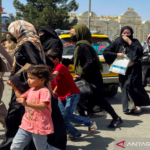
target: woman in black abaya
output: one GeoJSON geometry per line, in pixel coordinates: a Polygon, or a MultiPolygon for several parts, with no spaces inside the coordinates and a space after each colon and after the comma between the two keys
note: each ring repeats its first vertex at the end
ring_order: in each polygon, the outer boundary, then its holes
{"type": "Polygon", "coordinates": [[[108,47],[105,50],[103,54],[105,59],[108,64],[112,64],[117,57],[118,57],[122,58],[125,54],[131,59],[131,63],[130,63],[126,73],[126,75],[119,75],[119,79],[122,91],[122,96],[123,112],[125,113],[129,113],[133,112],[136,113],[140,113],[141,111],[141,106],[146,106],[150,105],[150,102],[149,97],[142,84],[142,68],[140,58],[141,58],[143,54],[143,50],[141,45],[139,41],[137,39],[133,39],[133,31],[131,27],[127,26],[126,26],[121,29],[120,38],[119,38],[115,41],[108,47]]]}
{"type": "MultiPolygon", "coordinates": [[[[18,20],[10,24],[9,28],[9,32],[13,35],[14,39],[17,39],[17,45],[15,51],[14,49],[15,63],[14,74],[11,74],[13,75],[9,77],[8,83],[12,83],[13,84],[23,93],[29,89],[29,87],[26,81],[27,81],[27,77],[26,70],[23,71],[19,74],[15,74],[27,63],[28,63],[32,65],[44,64],[46,63],[53,68],[53,64],[49,58],[45,59],[45,55],[41,44],[38,37],[35,29],[33,25],[27,22],[22,20],[18,20]]],[[[8,112],[6,119],[6,124],[7,130],[6,137],[0,145],[0,150],[10,150],[10,146],[14,137],[16,134],[20,124],[21,124],[22,117],[24,114],[25,110],[24,106],[23,106],[16,102],[16,97],[14,91],[12,91],[12,94],[9,107],[8,112]]],[[[49,144],[62,150],[66,150],[66,130],[63,121],[63,119],[58,106],[55,100],[53,98],[52,101],[52,118],[54,126],[54,134],[52,134],[48,135],[48,142],[49,144]]],[[[32,141],[31,141],[29,145],[24,149],[26,150],[36,150],[36,149],[32,141]]]]}
{"type": "Polygon", "coordinates": [[[61,41],[54,29],[49,26],[44,26],[40,28],[38,32],[40,37],[40,40],[42,44],[44,51],[46,52],[51,49],[59,49],[62,53],[63,51],[63,46],[61,41]]]}
{"type": "Polygon", "coordinates": [[[90,30],[85,26],[87,25],[79,24],[75,26],[70,30],[71,38],[71,40],[76,43],[76,47],[74,55],[72,59],[71,60],[67,59],[63,59],[63,63],[67,65],[66,66],[70,64],[74,64],[75,68],[75,74],[76,72],[75,79],[78,80],[83,79],[89,83],[90,84],[93,91],[93,94],[86,97],[84,97],[86,100],[81,99],[79,105],[78,103],[79,111],[80,115],[85,116],[84,110],[87,110],[88,116],[91,117],[96,113],[100,111],[99,107],[100,108],[102,108],[110,114],[112,118],[113,118],[111,122],[108,126],[110,128],[116,128],[122,124],[123,122],[121,118],[120,118],[112,107],[106,100],[104,97],[103,86],[103,81],[102,76],[100,72],[101,69],[102,71],[102,66],[97,55],[95,51],[91,45],[92,41],[90,30]],[[95,110],[95,105],[97,108],[97,110],[95,110]]]}

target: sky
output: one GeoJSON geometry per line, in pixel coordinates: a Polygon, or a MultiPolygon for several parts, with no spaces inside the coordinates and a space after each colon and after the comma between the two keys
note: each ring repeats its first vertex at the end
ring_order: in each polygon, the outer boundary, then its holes
{"type": "MultiPolygon", "coordinates": [[[[128,8],[134,8],[134,11],[138,13],[139,17],[140,15],[143,21],[148,20],[150,20],[150,0],[91,0],[91,11],[95,12],[98,16],[104,15],[107,16],[109,15],[113,17],[114,16],[116,16],[120,15],[126,11],[127,11],[128,8]]],[[[9,13],[6,15],[4,16],[8,16],[8,14],[11,13],[15,14],[15,10],[16,11],[13,5],[13,0],[2,0],[2,7],[5,8],[4,11],[5,12],[9,13]]],[[[76,0],[77,3],[79,3],[79,8],[76,12],[72,12],[72,13],[76,13],[78,15],[84,12],[84,11],[88,11],[89,5],[88,7],[89,1],[90,0],[76,0]]],[[[21,2],[25,4],[26,2],[26,0],[18,0],[21,2]]]]}

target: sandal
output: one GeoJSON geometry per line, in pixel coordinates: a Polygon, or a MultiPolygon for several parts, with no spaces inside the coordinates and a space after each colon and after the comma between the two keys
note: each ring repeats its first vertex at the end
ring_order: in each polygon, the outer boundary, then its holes
{"type": "Polygon", "coordinates": [[[134,113],[138,114],[139,112],[140,114],[142,110],[140,106],[136,106],[136,109],[135,107],[134,113]]]}
{"type": "Polygon", "coordinates": [[[96,122],[92,122],[92,124],[89,128],[88,126],[88,129],[90,133],[90,134],[96,131],[97,129],[97,127],[96,122]]]}

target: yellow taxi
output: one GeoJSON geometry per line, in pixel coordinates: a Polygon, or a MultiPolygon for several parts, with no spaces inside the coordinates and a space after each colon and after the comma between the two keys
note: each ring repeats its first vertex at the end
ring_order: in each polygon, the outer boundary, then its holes
{"type": "MultiPolygon", "coordinates": [[[[108,47],[111,42],[108,36],[99,34],[95,34],[91,32],[92,36],[92,45],[93,47],[96,51],[99,56],[99,58],[103,66],[103,72],[102,72],[104,87],[105,95],[111,97],[115,96],[117,93],[118,89],[118,85],[119,81],[118,78],[118,74],[116,74],[108,71],[110,66],[108,64],[107,65],[103,56],[103,52],[106,47],[108,47]]],[[[68,33],[64,32],[59,35],[61,40],[63,44],[63,58],[67,58],[71,59],[73,56],[75,49],[75,43],[70,39],[71,35],[68,33]]],[[[69,70],[74,78],[75,74],[74,66],[72,65],[69,66],[69,70]]]]}

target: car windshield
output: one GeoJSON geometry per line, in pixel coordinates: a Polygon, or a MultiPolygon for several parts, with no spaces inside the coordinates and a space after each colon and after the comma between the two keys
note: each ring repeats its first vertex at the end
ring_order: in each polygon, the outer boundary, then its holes
{"type": "MultiPolygon", "coordinates": [[[[96,50],[97,54],[102,55],[104,51],[105,48],[108,47],[111,42],[109,39],[105,38],[92,38],[92,47],[96,50]]],[[[63,44],[63,55],[73,55],[75,50],[75,43],[70,40],[72,39],[68,38],[65,38],[61,39],[61,40],[63,44]]]]}

